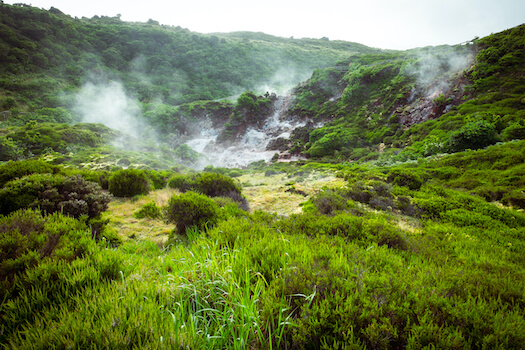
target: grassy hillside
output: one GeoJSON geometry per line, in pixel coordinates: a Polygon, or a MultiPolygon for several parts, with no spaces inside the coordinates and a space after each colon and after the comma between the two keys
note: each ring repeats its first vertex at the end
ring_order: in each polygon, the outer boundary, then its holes
{"type": "Polygon", "coordinates": [[[318,129],[310,128],[297,133],[287,144],[293,152],[304,152],[313,157],[337,160],[378,159],[396,161],[428,156],[433,154],[481,148],[501,140],[523,139],[525,85],[524,76],[525,58],[524,54],[525,25],[459,46],[430,47],[394,53],[356,55],[332,68],[315,71],[310,80],[295,89],[295,99],[289,114],[329,121],[324,127],[318,129]]]}

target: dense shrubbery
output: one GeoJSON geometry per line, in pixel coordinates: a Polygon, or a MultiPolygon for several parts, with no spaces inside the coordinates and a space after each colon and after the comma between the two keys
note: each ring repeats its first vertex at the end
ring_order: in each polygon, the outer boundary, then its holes
{"type": "Polygon", "coordinates": [[[176,188],[183,192],[190,191],[198,192],[210,197],[228,197],[235,201],[244,210],[248,210],[248,203],[242,194],[240,185],[230,177],[219,173],[202,172],[197,174],[177,174],[170,177],[168,181],[168,186],[171,188],[176,188]]]}
{"type": "Polygon", "coordinates": [[[34,174],[7,183],[0,191],[0,213],[4,215],[19,209],[30,208],[38,208],[46,213],[62,212],[60,213],[78,218],[84,215],[90,218],[94,218],[107,209],[111,196],[103,192],[99,185],[88,181],[78,175],[65,177],[60,175],[42,174],[34,174]]]}
{"type": "Polygon", "coordinates": [[[17,178],[36,173],[41,174],[45,173],[54,174],[58,173],[60,170],[60,168],[43,161],[39,160],[29,160],[25,161],[19,161],[9,162],[0,166],[0,188],[6,183],[17,178]]]}
{"type": "Polygon", "coordinates": [[[109,192],[118,197],[131,197],[149,193],[150,189],[150,184],[148,176],[144,171],[136,169],[123,169],[112,174],[108,181],[108,188],[109,192]]]}
{"type": "Polygon", "coordinates": [[[216,224],[219,218],[219,207],[213,200],[206,196],[195,192],[190,191],[183,194],[171,197],[164,211],[164,214],[167,221],[172,222],[176,224],[177,233],[180,235],[185,235],[188,228],[195,227],[200,230],[201,230],[207,227],[211,227],[216,224]]]}
{"type": "Polygon", "coordinates": [[[4,282],[13,280],[15,276],[23,273],[28,269],[34,267],[44,259],[62,259],[68,261],[84,256],[94,250],[94,242],[91,238],[91,232],[85,224],[73,218],[69,218],[57,213],[43,217],[38,211],[28,210],[21,210],[4,217],[0,217],[0,230],[1,234],[0,247],[0,280],[4,282]]]}

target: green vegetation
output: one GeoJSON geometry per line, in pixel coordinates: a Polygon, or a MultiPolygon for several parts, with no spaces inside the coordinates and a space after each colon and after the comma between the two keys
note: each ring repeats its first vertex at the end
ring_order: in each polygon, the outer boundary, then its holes
{"type": "Polygon", "coordinates": [[[525,210],[524,69],[525,25],[461,45],[416,49],[403,52],[385,52],[350,43],[308,39],[295,40],[245,32],[206,36],[156,23],[123,23],[119,17],[72,18],[52,7],[48,12],[25,5],[0,4],[0,102],[5,111],[0,116],[0,347],[15,348],[364,349],[522,349],[525,342],[525,210]],[[207,166],[201,171],[190,170],[206,159],[184,143],[203,127],[219,128],[218,143],[227,143],[264,122],[278,107],[287,111],[284,116],[306,122],[277,147],[303,157],[298,162],[258,161],[241,170],[207,166]],[[70,103],[92,72],[121,81],[127,94],[139,101],[136,114],[144,126],[135,138],[99,124],[78,123],[80,116],[70,103]],[[289,65],[312,73],[311,79],[297,86],[289,100],[280,100],[273,94],[258,95],[255,86],[289,65]],[[210,101],[239,93],[235,101],[210,101]]]}
{"type": "Polygon", "coordinates": [[[206,196],[195,192],[190,191],[183,194],[174,196],[169,201],[167,207],[165,210],[165,216],[168,221],[176,224],[177,232],[180,236],[186,234],[188,228],[194,227],[198,230],[203,230],[207,227],[212,227],[218,220],[219,207],[213,200],[206,196]]]}
{"type": "Polygon", "coordinates": [[[109,192],[118,197],[131,197],[149,193],[150,189],[150,183],[146,173],[143,171],[135,169],[124,169],[116,172],[108,179],[108,188],[109,192]]]}
{"type": "MultiPolygon", "coordinates": [[[[233,202],[189,191],[172,195],[162,207],[163,217],[175,225],[167,245],[157,245],[146,239],[131,239],[112,249],[106,239],[95,242],[86,223],[57,214],[46,215],[30,210],[15,212],[1,218],[0,256],[6,298],[0,311],[5,322],[0,342],[17,346],[57,346],[67,343],[74,347],[110,344],[116,346],[222,348],[322,348],[326,346],[371,348],[480,347],[519,349],[525,340],[525,316],[523,309],[525,278],[524,244],[525,216],[522,211],[491,202],[500,201],[519,208],[524,202],[506,200],[511,193],[523,195],[525,176],[524,140],[427,160],[390,166],[358,165],[289,164],[280,167],[296,185],[313,169],[337,170],[347,185],[323,190],[309,198],[303,206],[304,213],[283,216],[257,211],[239,211],[233,202]]],[[[210,188],[212,183],[231,182],[218,171],[172,176],[168,182],[195,186],[199,179],[210,188]]],[[[147,220],[159,220],[160,206],[148,200],[127,214],[147,220]]],[[[275,174],[260,175],[269,181],[275,174]]],[[[50,173],[29,176],[53,177],[50,173]]],[[[57,172],[67,171],[59,166],[57,172]]]]}

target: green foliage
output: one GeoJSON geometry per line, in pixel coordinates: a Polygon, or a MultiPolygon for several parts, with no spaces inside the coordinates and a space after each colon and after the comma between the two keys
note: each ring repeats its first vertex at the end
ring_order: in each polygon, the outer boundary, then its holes
{"type": "Polygon", "coordinates": [[[51,174],[55,174],[59,172],[59,168],[46,162],[39,160],[29,160],[25,161],[19,161],[9,162],[4,164],[0,166],[0,186],[2,186],[8,182],[18,178],[24,177],[24,176],[36,173],[41,174],[47,173],[51,174]]]}
{"type": "Polygon", "coordinates": [[[374,52],[379,51],[359,44],[310,39],[285,39],[251,32],[248,39],[244,33],[233,33],[210,36],[190,32],[184,28],[160,26],[153,20],[147,23],[126,23],[115,17],[99,17],[76,19],[69,16],[28,6],[4,5],[1,17],[4,50],[0,60],[3,74],[21,74],[32,75],[30,80],[13,81],[7,78],[1,85],[8,85],[10,90],[16,93],[15,97],[26,100],[37,106],[43,101],[45,105],[53,100],[53,95],[63,88],[76,88],[81,84],[87,72],[97,70],[108,71],[125,84],[127,89],[145,103],[158,99],[172,105],[201,100],[212,100],[234,95],[240,87],[246,90],[258,87],[261,82],[273,83],[279,87],[287,82],[273,81],[279,69],[293,65],[295,73],[289,75],[292,81],[299,82],[314,69],[331,65],[351,52],[374,52]],[[148,75],[147,82],[131,73],[130,65],[148,75]],[[37,84],[39,72],[47,72],[44,83],[37,84]],[[178,72],[173,79],[167,79],[174,71],[178,72]],[[252,52],[258,52],[255,60],[252,52]]]}
{"type": "MultiPolygon", "coordinates": [[[[163,213],[185,239],[172,235],[167,247],[148,240],[121,242],[115,229],[107,229],[107,219],[76,220],[61,213],[83,218],[97,216],[109,199],[87,179],[110,187],[109,174],[122,176],[121,182],[134,183],[117,171],[63,169],[41,161],[11,162],[0,166],[0,209],[0,244],[1,346],[12,348],[315,348],[453,348],[520,349],[525,342],[525,279],[525,215],[518,208],[525,207],[525,140],[488,146],[500,137],[506,141],[521,139],[523,112],[523,25],[476,41],[476,64],[458,79],[473,85],[453,91],[465,101],[437,119],[408,127],[401,126],[408,101],[418,85],[409,69],[421,68],[420,54],[461,53],[473,46],[426,48],[411,52],[388,52],[353,56],[333,68],[316,70],[309,81],[297,88],[291,114],[321,119],[325,126],[315,130],[309,125],[292,136],[295,147],[332,163],[322,164],[308,160],[290,164],[255,162],[242,172],[288,173],[290,177],[311,169],[335,171],[347,181],[346,187],[318,192],[304,206],[304,213],[283,217],[258,211],[250,214],[238,208],[245,200],[231,170],[207,167],[205,173],[175,174],[147,170],[139,178],[161,189],[167,184],[186,193],[171,198],[163,213]],[[53,215],[42,216],[37,211],[9,211],[34,206],[53,215]],[[376,160],[367,164],[346,163],[349,159],[376,160]],[[459,153],[438,156],[448,148],[459,153]],[[84,204],[93,198],[91,213],[84,204]]],[[[173,104],[200,98],[221,97],[274,71],[261,61],[269,56],[276,67],[287,56],[312,65],[310,48],[330,49],[332,58],[351,51],[352,45],[339,42],[277,38],[258,33],[235,33],[218,36],[197,35],[180,28],[161,27],[154,19],[145,24],[125,24],[117,16],[74,20],[55,9],[45,11],[26,6],[0,4],[0,29],[6,50],[0,50],[1,71],[0,86],[21,110],[32,109],[34,115],[13,113],[0,137],[0,155],[10,160],[40,154],[53,161],[108,169],[118,164],[147,166],[172,164],[146,154],[86,149],[103,143],[115,135],[99,125],[50,124],[69,119],[52,95],[57,87],[69,89],[82,83],[78,77],[97,66],[118,78],[144,103],[145,118],[173,134],[164,150],[164,158],[173,158],[182,122],[217,113],[212,123],[229,122],[225,136],[257,122],[271,99],[244,92],[235,105],[224,102],[196,102],[175,107],[148,104],[158,98],[173,104]],[[152,78],[147,84],[127,74],[131,60],[152,78]],[[166,81],[174,71],[185,77],[166,81]],[[47,79],[32,72],[46,72],[47,79]],[[221,58],[218,69],[212,63],[221,58]]],[[[134,214],[157,218],[160,209],[151,201],[134,214]]],[[[445,93],[435,100],[433,107],[446,109],[453,98],[445,93]]]]}
{"type": "Polygon", "coordinates": [[[178,189],[183,192],[190,191],[194,191],[210,197],[227,197],[238,203],[243,210],[248,210],[248,201],[243,197],[240,184],[228,176],[217,172],[203,172],[196,174],[176,174],[169,178],[168,185],[169,187],[178,189]]]}
{"type": "MultiPolygon", "coordinates": [[[[67,217],[57,213],[43,217],[38,211],[30,210],[21,210],[12,213],[8,216],[0,217],[0,279],[3,283],[4,292],[9,291],[4,289],[18,276],[22,275],[25,271],[34,267],[44,260],[53,259],[60,259],[70,261],[84,256],[93,252],[94,248],[94,242],[91,238],[91,234],[86,225],[76,219],[67,217]]],[[[10,294],[3,294],[7,297],[10,294]]]]}
{"type": "Polygon", "coordinates": [[[195,183],[195,179],[194,175],[182,174],[174,174],[169,178],[168,182],[168,186],[169,188],[178,189],[183,192],[185,192],[193,189],[194,183],[195,183]]]}
{"type": "Polygon", "coordinates": [[[79,218],[85,215],[89,218],[94,218],[107,209],[111,196],[103,191],[98,184],[86,180],[82,177],[78,175],[65,177],[60,175],[42,174],[34,174],[8,182],[0,191],[0,213],[5,215],[19,209],[30,208],[38,208],[47,213],[61,212],[65,215],[71,216],[79,218]]]}
{"type": "Polygon", "coordinates": [[[396,169],[391,169],[388,175],[388,181],[395,185],[408,187],[411,190],[417,190],[423,185],[424,181],[419,173],[414,169],[408,169],[398,168],[396,169]]]}
{"type": "Polygon", "coordinates": [[[507,141],[516,140],[520,140],[525,139],[525,120],[523,119],[521,120],[513,123],[503,130],[502,136],[503,140],[507,141]]]}
{"type": "Polygon", "coordinates": [[[150,183],[147,175],[144,171],[136,169],[124,169],[113,173],[108,181],[108,188],[109,192],[118,197],[132,197],[137,195],[148,194],[150,190],[150,183]]]}
{"type": "Polygon", "coordinates": [[[149,202],[143,205],[142,205],[140,209],[133,214],[133,218],[134,217],[138,219],[148,218],[153,219],[157,219],[162,217],[162,213],[160,208],[154,203],[156,202],[149,202]]]}
{"type": "Polygon", "coordinates": [[[208,227],[211,227],[216,224],[219,218],[219,206],[211,199],[204,195],[190,191],[180,195],[176,195],[171,197],[164,211],[165,218],[168,222],[172,222],[176,224],[177,233],[185,236],[187,229],[195,227],[199,230],[202,230],[208,227]]]}
{"type": "Polygon", "coordinates": [[[339,211],[347,209],[348,205],[347,200],[335,191],[330,190],[326,190],[317,194],[310,199],[314,206],[317,208],[318,212],[324,215],[332,215],[339,211]]]}
{"type": "Polygon", "coordinates": [[[483,121],[465,124],[460,130],[452,134],[446,144],[445,147],[452,152],[456,152],[463,151],[467,149],[471,149],[475,150],[481,148],[494,144],[499,141],[494,125],[483,121]]]}

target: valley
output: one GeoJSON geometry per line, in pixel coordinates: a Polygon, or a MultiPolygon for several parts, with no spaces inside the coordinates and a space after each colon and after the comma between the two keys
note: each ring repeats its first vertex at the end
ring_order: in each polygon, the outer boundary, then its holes
{"type": "Polygon", "coordinates": [[[324,39],[295,39],[248,32],[202,34],[156,22],[124,22],[118,17],[74,18],[55,8],[45,10],[22,4],[0,4],[0,347],[8,349],[89,348],[228,349],[522,349],[525,336],[525,24],[460,44],[396,51],[371,48],[361,44],[324,39]]]}

